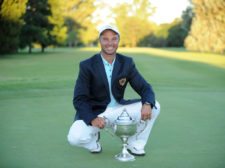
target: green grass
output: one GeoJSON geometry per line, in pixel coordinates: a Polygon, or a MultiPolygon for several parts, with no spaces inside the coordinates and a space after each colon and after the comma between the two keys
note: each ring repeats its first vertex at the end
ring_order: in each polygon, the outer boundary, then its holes
{"type": "MultiPolygon", "coordinates": [[[[161,105],[161,113],[154,127],[146,149],[147,155],[143,157],[137,157],[135,162],[123,163],[117,161],[113,158],[121,149],[121,143],[119,139],[102,131],[101,141],[104,151],[98,155],[93,155],[81,148],[72,147],[67,143],[66,136],[75,112],[72,105],[73,87],[78,71],[78,63],[99,50],[95,49],[85,49],[48,49],[45,55],[37,52],[30,55],[25,53],[0,58],[0,167],[5,168],[77,168],[103,167],[112,168],[136,168],[143,167],[166,168],[225,168],[225,162],[225,57],[220,55],[195,53],[182,50],[152,49],[141,48],[131,49],[120,49],[120,52],[133,57],[139,70],[148,81],[152,84],[161,105]]],[[[138,96],[129,87],[125,96],[129,98],[138,96]]]]}

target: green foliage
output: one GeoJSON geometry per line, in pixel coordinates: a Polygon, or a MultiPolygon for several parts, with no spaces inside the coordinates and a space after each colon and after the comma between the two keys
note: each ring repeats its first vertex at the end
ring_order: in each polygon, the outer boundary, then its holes
{"type": "Polygon", "coordinates": [[[119,28],[120,26],[121,35],[121,39],[120,44],[123,46],[129,47],[133,47],[137,46],[137,45],[141,38],[145,37],[148,33],[152,31],[152,29],[151,24],[147,22],[143,22],[143,21],[134,16],[129,16],[131,17],[127,17],[124,21],[120,23],[119,28]],[[122,26],[122,31],[121,29],[122,26]]]}
{"type": "Polygon", "coordinates": [[[97,36],[97,33],[94,26],[91,21],[91,16],[95,9],[94,2],[94,0],[70,0],[63,3],[63,10],[64,8],[63,14],[65,18],[65,24],[67,28],[67,38],[66,42],[67,46],[74,46],[83,45],[83,44],[87,45],[91,43],[96,40],[97,36]]]}
{"type": "Polygon", "coordinates": [[[142,46],[161,47],[180,47],[184,46],[184,41],[187,36],[190,29],[190,26],[192,22],[192,18],[193,14],[192,12],[192,8],[188,7],[187,8],[183,13],[182,16],[182,20],[176,19],[171,23],[162,24],[158,26],[155,26],[153,32],[143,38],[138,42],[138,46],[142,46]]]}
{"type": "Polygon", "coordinates": [[[20,32],[21,24],[20,22],[16,22],[8,20],[2,19],[0,19],[0,26],[1,24],[0,31],[1,36],[0,39],[0,54],[12,53],[17,51],[19,44],[19,39],[18,37],[20,32]]]}
{"type": "Polygon", "coordinates": [[[167,42],[165,38],[160,36],[158,36],[153,33],[150,34],[146,36],[138,42],[138,46],[153,47],[165,47],[167,46],[167,42]]]}
{"type": "Polygon", "coordinates": [[[153,10],[152,6],[148,0],[135,0],[130,4],[124,3],[114,8],[114,12],[116,13],[116,23],[121,33],[121,38],[120,45],[128,47],[135,47],[141,39],[147,35],[152,32],[153,27],[152,23],[148,21],[149,16],[152,14],[153,10]]]}
{"type": "Polygon", "coordinates": [[[172,24],[170,23],[166,23],[159,25],[158,29],[154,32],[157,37],[161,37],[166,39],[167,38],[169,34],[168,30],[173,26],[173,22],[172,24]]]}
{"type": "Polygon", "coordinates": [[[51,12],[51,16],[48,17],[50,23],[54,25],[54,26],[51,32],[49,33],[53,36],[56,43],[57,44],[64,44],[67,37],[67,28],[64,23],[63,6],[65,2],[61,0],[48,0],[49,6],[50,4],[51,12]]]}
{"type": "Polygon", "coordinates": [[[192,7],[188,6],[190,7],[187,7],[185,11],[183,11],[182,16],[182,25],[181,25],[184,30],[188,33],[190,30],[191,25],[192,23],[192,19],[194,14],[193,13],[192,7]]]}
{"type": "Polygon", "coordinates": [[[5,1],[1,1],[0,6],[0,36],[0,54],[2,54],[16,52],[19,46],[19,36],[22,24],[22,20],[20,18],[25,11],[25,5],[27,0],[23,0],[19,1],[15,0],[3,0],[5,1]]]}
{"type": "Polygon", "coordinates": [[[127,14],[131,16],[135,16],[141,20],[143,20],[147,21],[149,17],[153,14],[154,14],[155,10],[156,9],[152,6],[150,1],[148,0],[133,0],[131,4],[130,3],[128,9],[130,10],[126,12],[128,12],[127,14]]]}
{"type": "Polygon", "coordinates": [[[1,18],[4,18],[8,20],[16,22],[21,20],[20,19],[20,18],[25,11],[26,10],[26,6],[27,0],[19,0],[21,1],[15,0],[1,0],[0,7],[1,11],[0,9],[0,14],[1,18]]]}
{"type": "Polygon", "coordinates": [[[48,0],[38,0],[40,1],[32,0],[28,0],[27,6],[27,10],[24,16],[23,17],[25,23],[22,28],[21,33],[20,39],[21,41],[21,47],[29,46],[29,52],[31,52],[33,43],[37,43],[41,45],[42,51],[43,52],[45,51],[44,50],[48,45],[53,44],[54,40],[53,37],[50,32],[53,30],[53,25],[50,23],[48,18],[51,14],[50,6],[49,5],[47,1],[48,0]]]}
{"type": "Polygon", "coordinates": [[[225,14],[224,10],[225,8],[225,1],[223,0],[194,0],[192,1],[194,6],[193,11],[195,16],[194,17],[193,22],[191,26],[191,30],[188,37],[187,37],[185,41],[185,45],[187,49],[192,50],[206,52],[213,52],[224,53],[225,51],[225,14]]]}
{"type": "Polygon", "coordinates": [[[164,47],[168,46],[168,40],[167,40],[169,36],[170,30],[172,28],[177,24],[177,21],[174,21],[174,22],[167,24],[169,23],[158,25],[160,26],[155,26],[154,30],[148,35],[141,39],[138,44],[140,45],[138,46],[143,46],[160,47],[164,47]]]}
{"type": "Polygon", "coordinates": [[[186,38],[188,32],[182,27],[182,23],[181,21],[177,21],[179,22],[177,23],[172,27],[168,30],[169,34],[167,38],[167,46],[170,47],[183,47],[185,38],[186,38]]]}
{"type": "Polygon", "coordinates": [[[80,25],[75,21],[72,18],[68,17],[66,18],[65,19],[65,24],[68,30],[67,34],[66,45],[70,47],[77,46],[79,45],[79,42],[80,40],[78,36],[78,29],[80,29],[80,25]]]}
{"type": "Polygon", "coordinates": [[[98,40],[98,32],[95,25],[90,21],[85,21],[87,22],[83,23],[83,28],[81,29],[79,29],[78,34],[82,43],[86,46],[91,46],[95,45],[97,40],[98,40]]]}

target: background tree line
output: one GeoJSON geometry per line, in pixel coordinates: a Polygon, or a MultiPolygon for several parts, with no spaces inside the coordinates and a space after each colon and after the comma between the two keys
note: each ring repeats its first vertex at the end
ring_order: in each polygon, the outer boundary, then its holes
{"type": "MultiPolygon", "coordinates": [[[[43,53],[45,48],[51,45],[56,46],[66,46],[70,47],[79,46],[90,46],[97,45],[98,35],[96,27],[102,21],[97,21],[93,22],[94,18],[93,13],[97,10],[101,10],[102,4],[98,3],[94,0],[37,0],[0,0],[0,53],[5,53],[16,52],[20,48],[28,47],[30,53],[35,45],[41,46],[43,53]]],[[[215,1],[211,0],[192,0],[192,6],[188,7],[183,13],[181,18],[177,18],[171,23],[157,25],[148,19],[156,10],[152,5],[150,0],[133,0],[132,3],[121,3],[110,9],[111,15],[114,19],[116,24],[121,32],[121,46],[130,47],[142,46],[147,47],[185,47],[190,50],[225,53],[225,13],[223,9],[225,9],[225,0],[219,0],[215,1]]]]}
{"type": "Polygon", "coordinates": [[[94,0],[64,0],[60,1],[56,0],[0,0],[0,33],[1,34],[0,41],[0,53],[9,53],[16,52],[19,48],[23,48],[28,47],[30,53],[35,45],[39,45],[42,49],[42,53],[46,47],[50,45],[61,46],[70,46],[87,45],[92,42],[96,40],[96,38],[90,34],[97,34],[95,27],[91,21],[91,15],[95,9],[94,0]]]}

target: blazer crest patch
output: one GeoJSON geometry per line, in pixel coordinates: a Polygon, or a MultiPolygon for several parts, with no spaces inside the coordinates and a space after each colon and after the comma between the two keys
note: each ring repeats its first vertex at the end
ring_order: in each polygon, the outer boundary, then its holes
{"type": "Polygon", "coordinates": [[[122,78],[119,80],[119,84],[122,86],[124,86],[126,82],[127,79],[126,78],[122,78]]]}

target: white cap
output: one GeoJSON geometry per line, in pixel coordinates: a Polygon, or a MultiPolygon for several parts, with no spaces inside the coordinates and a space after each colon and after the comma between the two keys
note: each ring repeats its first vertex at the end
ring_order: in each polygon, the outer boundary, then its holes
{"type": "Polygon", "coordinates": [[[109,25],[104,25],[100,27],[99,32],[99,38],[101,34],[106,30],[112,30],[113,31],[120,36],[119,29],[118,31],[117,27],[109,25]]]}

